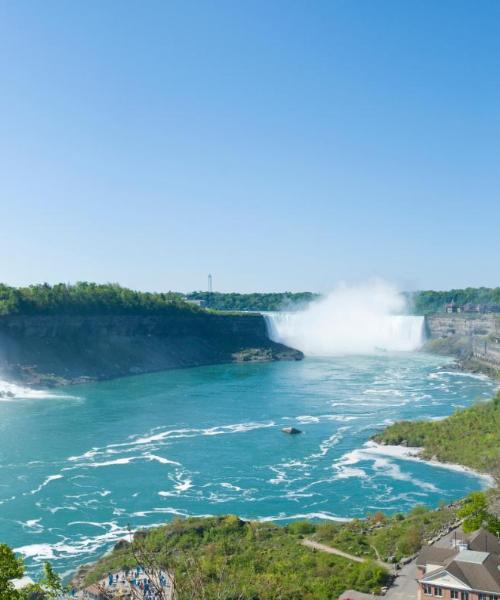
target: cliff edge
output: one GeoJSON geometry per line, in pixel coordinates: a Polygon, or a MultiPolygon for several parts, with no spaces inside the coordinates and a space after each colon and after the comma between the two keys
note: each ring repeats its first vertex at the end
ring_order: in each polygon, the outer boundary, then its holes
{"type": "Polygon", "coordinates": [[[500,373],[500,315],[491,313],[478,315],[460,314],[444,314],[426,315],[427,341],[423,349],[436,353],[456,356],[464,369],[475,371],[480,371],[498,377],[500,373]]]}
{"type": "Polygon", "coordinates": [[[269,340],[264,318],[257,314],[222,314],[201,311],[166,315],[0,315],[0,376],[31,386],[55,386],[177,368],[223,363],[286,360],[301,360],[303,356],[302,352],[269,340]]]}

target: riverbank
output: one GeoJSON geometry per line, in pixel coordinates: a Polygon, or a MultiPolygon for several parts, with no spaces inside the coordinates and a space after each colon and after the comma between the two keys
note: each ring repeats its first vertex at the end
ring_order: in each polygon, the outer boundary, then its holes
{"type": "MultiPolygon", "coordinates": [[[[162,527],[136,533],[132,543],[120,542],[110,554],[80,572],[79,585],[88,585],[101,578],[105,573],[134,560],[138,547],[146,547],[155,553],[160,567],[169,563],[182,580],[191,556],[209,553],[211,561],[225,565],[227,580],[219,580],[219,585],[229,585],[245,598],[256,594],[260,598],[272,598],[278,588],[293,598],[295,577],[290,577],[285,565],[292,559],[296,564],[292,572],[299,575],[307,591],[301,598],[330,598],[349,588],[368,593],[380,593],[380,589],[390,581],[389,571],[380,565],[395,562],[407,563],[423,545],[437,539],[458,525],[467,512],[467,506],[478,502],[477,493],[472,500],[459,501],[433,509],[417,506],[406,514],[387,515],[380,511],[366,517],[343,523],[298,521],[279,527],[268,523],[245,521],[245,549],[238,544],[228,552],[227,547],[214,545],[214,539],[225,539],[226,520],[241,521],[235,517],[221,517],[178,519],[162,527]],[[276,576],[265,590],[253,587],[250,596],[246,596],[247,582],[258,582],[263,563],[256,559],[265,549],[260,546],[261,535],[268,542],[272,540],[273,560],[267,563],[264,571],[271,570],[276,576]],[[312,545],[336,548],[334,553],[310,553],[309,557],[303,556],[298,548],[306,537],[312,545]],[[311,557],[322,557],[334,560],[318,579],[316,574],[320,564],[311,564],[311,557]],[[171,559],[180,553],[183,557],[183,563],[171,559]],[[308,564],[307,570],[303,574],[297,565],[308,564]],[[358,568],[363,570],[356,574],[356,583],[352,583],[353,574],[358,568]]],[[[498,482],[497,466],[500,449],[500,392],[494,399],[460,411],[440,421],[399,422],[386,428],[365,445],[367,452],[433,464],[442,468],[477,474],[491,487],[498,482]],[[484,437],[484,443],[478,443],[478,436],[484,437]],[[446,460],[454,456],[454,461],[446,460]]],[[[214,568],[199,566],[198,581],[209,598],[213,596],[214,568]]],[[[488,499],[491,507],[498,490],[492,489],[488,499]]],[[[484,495],[484,507],[488,503],[484,495]]]]}
{"type": "Polygon", "coordinates": [[[494,378],[500,378],[500,315],[492,313],[487,314],[439,313],[425,316],[425,321],[427,340],[421,350],[436,354],[455,357],[457,368],[474,373],[482,373],[494,378]]]}
{"type": "Polygon", "coordinates": [[[40,388],[82,383],[178,368],[238,362],[245,363],[303,359],[303,353],[268,339],[265,320],[260,314],[220,314],[208,311],[179,308],[175,314],[112,315],[12,315],[0,316],[0,374],[7,380],[27,386],[40,388]]]}
{"type": "Polygon", "coordinates": [[[380,443],[370,440],[364,445],[363,450],[375,455],[384,456],[427,464],[431,466],[468,474],[483,482],[484,488],[493,488],[497,485],[497,481],[493,475],[478,470],[458,463],[438,460],[434,455],[430,460],[423,457],[425,447],[415,447],[403,445],[393,445],[380,443]]]}
{"type": "Polygon", "coordinates": [[[500,391],[491,401],[479,402],[469,408],[458,411],[443,420],[435,421],[402,421],[392,424],[371,439],[381,445],[420,448],[417,456],[421,459],[461,465],[483,474],[491,476],[496,482],[500,482],[500,391]]]}

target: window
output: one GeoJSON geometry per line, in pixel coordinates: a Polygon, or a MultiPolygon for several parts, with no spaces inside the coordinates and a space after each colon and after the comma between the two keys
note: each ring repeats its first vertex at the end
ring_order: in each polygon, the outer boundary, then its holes
{"type": "Polygon", "coordinates": [[[438,586],[435,586],[434,589],[434,596],[437,597],[442,597],[442,588],[438,586]]]}
{"type": "Polygon", "coordinates": [[[461,600],[469,600],[469,593],[464,591],[461,594],[461,600]]]}
{"type": "Polygon", "coordinates": [[[428,584],[423,584],[423,591],[425,595],[431,595],[432,593],[432,589],[430,585],[428,584]]]}
{"type": "Polygon", "coordinates": [[[484,594],[480,593],[479,596],[479,600],[488,600],[488,598],[487,594],[484,594]]]}
{"type": "Polygon", "coordinates": [[[459,598],[459,592],[456,590],[451,590],[451,593],[450,598],[453,600],[458,600],[459,598]]]}

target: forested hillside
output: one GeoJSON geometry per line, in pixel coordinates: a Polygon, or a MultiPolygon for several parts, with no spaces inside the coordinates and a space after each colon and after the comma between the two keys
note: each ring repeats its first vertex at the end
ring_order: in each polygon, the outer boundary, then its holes
{"type": "Polygon", "coordinates": [[[124,315],[128,314],[143,315],[176,314],[180,312],[200,312],[200,308],[196,305],[185,302],[179,294],[169,292],[165,293],[153,293],[133,291],[116,284],[100,284],[85,282],[79,282],[73,285],[61,283],[53,286],[42,284],[18,288],[0,284],[0,315],[124,315]]]}
{"type": "Polygon", "coordinates": [[[500,305],[500,287],[492,288],[476,288],[454,289],[447,291],[435,291],[431,290],[425,291],[419,291],[408,295],[412,310],[415,314],[424,315],[435,313],[443,311],[445,304],[454,302],[458,305],[463,305],[468,303],[475,304],[491,304],[500,305]]]}
{"type": "Polygon", "coordinates": [[[205,306],[215,310],[244,311],[268,311],[291,310],[299,308],[313,300],[317,299],[321,295],[310,292],[304,292],[294,293],[290,292],[272,293],[252,293],[246,294],[196,291],[187,295],[187,298],[193,300],[202,300],[205,306]]]}

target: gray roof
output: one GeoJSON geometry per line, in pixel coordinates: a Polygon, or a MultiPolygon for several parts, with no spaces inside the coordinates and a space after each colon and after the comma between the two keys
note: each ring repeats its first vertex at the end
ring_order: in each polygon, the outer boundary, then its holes
{"type": "Polygon", "coordinates": [[[456,556],[455,560],[461,562],[465,562],[475,564],[479,564],[479,565],[483,564],[488,557],[490,553],[477,551],[466,549],[468,550],[463,550],[456,556]]]}
{"type": "Polygon", "coordinates": [[[448,572],[465,583],[474,590],[487,592],[500,593],[500,556],[492,554],[490,554],[482,564],[467,562],[463,562],[457,559],[452,561],[446,568],[448,572]]]}
{"type": "Polygon", "coordinates": [[[434,546],[426,546],[417,558],[417,566],[424,566],[428,564],[446,565],[452,558],[456,556],[459,552],[457,548],[445,548],[434,546]]]}
{"type": "MultiPolygon", "coordinates": [[[[468,550],[461,550],[457,548],[447,548],[432,546],[424,548],[417,560],[417,566],[424,566],[429,564],[440,565],[449,573],[463,582],[474,590],[500,594],[500,543],[495,536],[483,529],[482,529],[466,537],[468,544],[468,550]]],[[[435,574],[439,570],[434,570],[435,574]]],[[[431,575],[427,572],[426,576],[431,575]]]]}
{"type": "Polygon", "coordinates": [[[468,543],[470,550],[492,553],[500,555],[500,543],[496,536],[484,529],[480,529],[472,534],[468,538],[468,543]]]}

